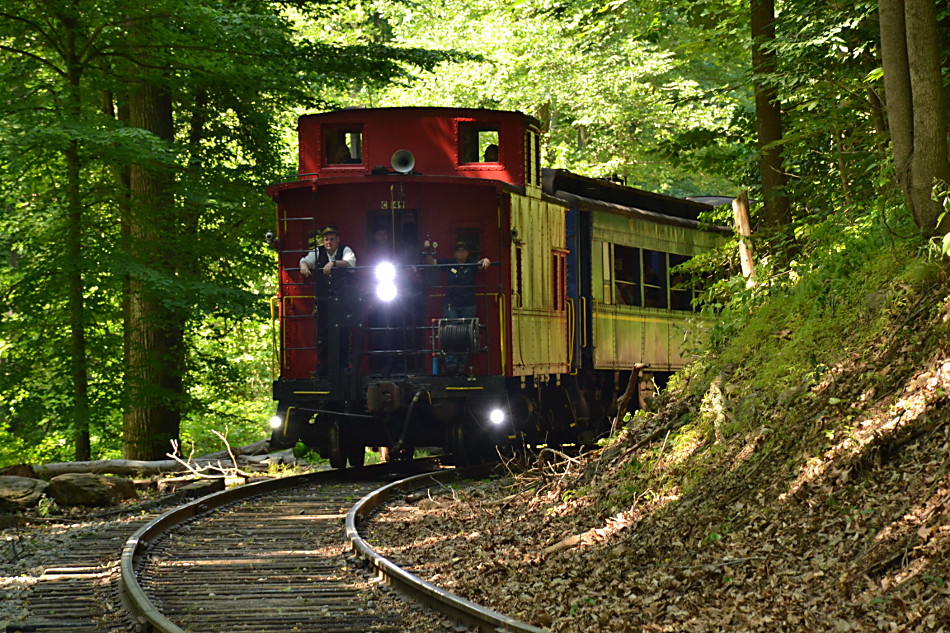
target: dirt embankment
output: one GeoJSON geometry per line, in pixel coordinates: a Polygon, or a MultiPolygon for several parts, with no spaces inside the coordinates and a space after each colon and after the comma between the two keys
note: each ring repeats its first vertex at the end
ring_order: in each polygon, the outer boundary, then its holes
{"type": "MultiPolygon", "coordinates": [[[[841,331],[837,362],[818,371],[810,384],[769,395],[755,389],[742,365],[717,373],[719,380],[690,377],[656,415],[636,418],[621,439],[576,461],[547,453],[527,475],[454,491],[394,507],[376,523],[374,536],[396,560],[446,588],[551,631],[950,631],[950,406],[950,354],[946,348],[950,310],[947,283],[933,282],[904,299],[879,335],[859,349],[849,349],[849,331],[841,331]],[[710,387],[718,385],[718,397],[710,397],[710,387]]],[[[779,330],[777,338],[795,335],[779,330]]]]}

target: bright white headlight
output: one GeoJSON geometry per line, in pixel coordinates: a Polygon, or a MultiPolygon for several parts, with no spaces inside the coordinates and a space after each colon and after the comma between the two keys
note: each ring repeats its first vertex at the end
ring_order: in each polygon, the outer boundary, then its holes
{"type": "Polygon", "coordinates": [[[375,269],[375,275],[378,281],[382,283],[391,282],[396,278],[396,270],[393,264],[386,262],[380,262],[375,269]]]}
{"type": "Polygon", "coordinates": [[[377,285],[376,292],[377,297],[382,301],[387,302],[393,301],[397,295],[397,289],[395,284],[390,281],[387,282],[383,281],[377,285]]]}
{"type": "Polygon", "coordinates": [[[283,421],[281,417],[276,415],[269,420],[269,424],[271,428],[276,430],[282,427],[283,421]]]}
{"type": "Polygon", "coordinates": [[[490,413],[489,418],[492,423],[496,425],[503,423],[505,420],[505,415],[503,410],[499,409],[493,409],[490,413]]]}

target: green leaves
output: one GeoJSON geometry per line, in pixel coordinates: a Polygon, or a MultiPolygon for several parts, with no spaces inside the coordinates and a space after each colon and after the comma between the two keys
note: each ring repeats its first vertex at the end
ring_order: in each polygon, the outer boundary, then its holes
{"type": "MultiPolygon", "coordinates": [[[[6,314],[0,326],[0,417],[25,438],[24,452],[45,436],[56,451],[69,451],[70,417],[86,397],[68,378],[75,367],[87,367],[89,407],[98,452],[117,448],[117,421],[128,402],[123,391],[123,335],[138,324],[122,315],[131,282],[165,313],[149,326],[174,330],[188,343],[185,386],[190,398],[168,397],[195,419],[206,423],[208,411],[246,421],[269,405],[267,364],[236,361],[231,347],[212,344],[200,336],[218,318],[231,323],[228,333],[240,331],[234,324],[262,324],[274,261],[260,240],[274,214],[264,186],[293,171],[296,153],[287,138],[297,110],[328,104],[331,89],[348,90],[358,82],[377,87],[406,74],[407,67],[432,68],[450,55],[388,44],[384,28],[373,31],[381,38],[344,41],[314,26],[317,20],[373,20],[373,15],[350,16],[351,2],[308,3],[292,10],[282,2],[163,0],[134,5],[113,0],[70,0],[38,3],[10,0],[0,12],[0,216],[0,310],[6,314]],[[136,90],[147,85],[172,104],[172,129],[168,139],[130,124],[127,109],[136,90]],[[157,174],[165,193],[148,206],[128,194],[130,167],[157,174]],[[73,344],[81,334],[87,342],[86,353],[73,344]],[[253,383],[257,388],[246,392],[234,386],[253,383]],[[236,392],[253,404],[234,402],[236,392]],[[223,379],[225,390],[207,384],[223,379]],[[247,417],[233,412],[247,408],[247,417]]],[[[243,338],[246,354],[268,358],[260,348],[270,338],[243,338]]]]}
{"type": "Polygon", "coordinates": [[[722,86],[737,76],[734,69],[737,52],[733,46],[710,46],[708,33],[682,24],[680,8],[635,2],[612,2],[593,5],[587,2],[532,0],[515,3],[445,1],[416,6],[393,2],[380,5],[385,19],[391,26],[392,41],[408,47],[452,48],[469,57],[439,64],[432,74],[418,74],[410,85],[369,92],[365,97],[378,105],[438,105],[516,109],[538,116],[548,136],[545,166],[564,167],[593,176],[626,175],[628,183],[650,189],[685,194],[729,190],[735,160],[742,157],[726,146],[744,135],[734,124],[733,109],[748,96],[724,91],[722,86]]]}

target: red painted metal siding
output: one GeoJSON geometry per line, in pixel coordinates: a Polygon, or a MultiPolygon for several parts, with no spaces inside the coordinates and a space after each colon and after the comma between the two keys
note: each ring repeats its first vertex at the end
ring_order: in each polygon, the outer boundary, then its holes
{"type": "MultiPolygon", "coordinates": [[[[337,225],[342,243],[355,251],[359,268],[373,264],[370,247],[372,230],[380,218],[389,217],[394,209],[414,224],[403,245],[404,265],[422,264],[422,242],[426,237],[440,244],[435,255],[440,258],[452,258],[456,237],[475,238],[470,259],[485,257],[498,264],[478,273],[478,316],[487,327],[487,343],[492,350],[490,355],[473,358],[476,375],[497,374],[510,367],[510,359],[502,360],[502,352],[510,353],[510,347],[500,339],[509,330],[510,308],[507,274],[510,233],[508,221],[507,197],[498,181],[410,175],[359,175],[354,177],[297,181],[271,187],[270,192],[278,201],[278,248],[280,252],[280,286],[278,295],[281,329],[281,377],[286,378],[309,378],[316,364],[313,282],[302,278],[297,270],[300,258],[309,250],[308,235],[329,224],[337,225]]],[[[444,295],[442,273],[430,268],[404,272],[405,277],[424,290],[423,326],[441,317],[444,295]]],[[[357,270],[359,277],[370,278],[371,270],[357,270]]]]}
{"type": "Polygon", "coordinates": [[[414,171],[426,175],[488,178],[518,185],[525,185],[525,136],[532,120],[521,113],[472,109],[424,108],[385,108],[381,109],[358,109],[304,116],[299,119],[299,173],[302,178],[313,177],[323,178],[342,177],[369,173],[378,165],[390,170],[392,154],[401,149],[411,151],[415,158],[414,171]],[[466,126],[496,129],[498,134],[499,158],[497,163],[465,162],[460,156],[462,141],[460,133],[466,126]],[[347,164],[331,164],[327,156],[327,131],[333,129],[360,130],[362,153],[360,162],[347,164]]]}

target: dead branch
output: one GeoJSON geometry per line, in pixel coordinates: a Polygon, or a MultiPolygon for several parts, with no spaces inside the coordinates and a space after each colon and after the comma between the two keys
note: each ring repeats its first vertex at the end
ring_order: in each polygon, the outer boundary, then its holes
{"type": "Polygon", "coordinates": [[[212,433],[216,435],[224,444],[226,448],[229,457],[234,465],[235,469],[237,469],[237,462],[236,458],[226,437],[221,433],[216,430],[212,429],[212,433]]]}
{"type": "Polygon", "coordinates": [[[222,467],[218,459],[215,464],[209,463],[199,470],[193,466],[193,462],[187,462],[178,457],[175,453],[166,454],[184,467],[186,471],[199,478],[208,479],[226,478],[229,476],[239,476],[247,478],[251,477],[252,475],[239,469],[235,461],[235,468],[230,468],[222,467]],[[218,475],[205,474],[206,469],[208,471],[218,471],[218,475]]]}

